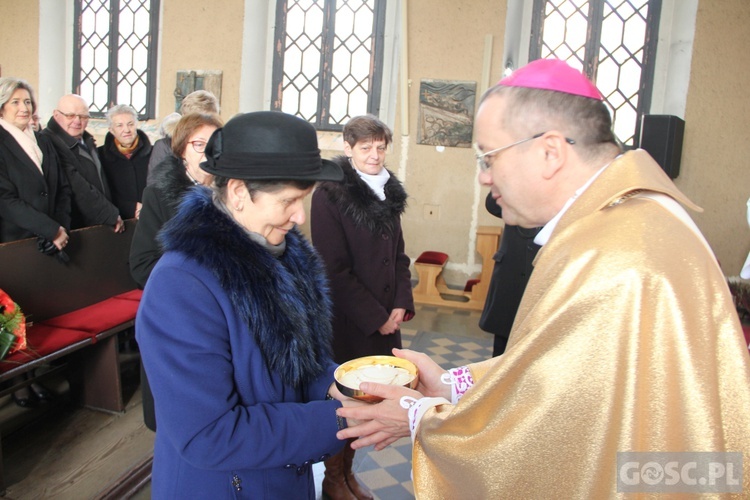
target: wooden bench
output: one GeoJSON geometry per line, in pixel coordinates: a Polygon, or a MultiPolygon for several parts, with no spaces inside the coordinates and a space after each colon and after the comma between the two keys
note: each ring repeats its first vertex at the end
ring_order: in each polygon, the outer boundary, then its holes
{"type": "Polygon", "coordinates": [[[414,265],[416,271],[418,275],[418,282],[413,291],[414,301],[423,301],[431,297],[440,298],[440,293],[437,286],[444,267],[448,260],[448,255],[442,252],[432,251],[425,251],[415,260],[414,265]]]}
{"type": "Polygon", "coordinates": [[[476,250],[482,258],[482,270],[480,276],[469,280],[463,290],[449,288],[442,274],[448,260],[448,255],[444,253],[435,251],[425,251],[415,260],[414,265],[419,281],[413,289],[413,300],[418,303],[476,310],[482,310],[486,299],[494,265],[493,255],[497,252],[502,231],[502,226],[480,226],[477,231],[476,250]]]}
{"type": "MultiPolygon", "coordinates": [[[[125,233],[115,234],[110,227],[98,226],[72,231],[66,251],[71,259],[67,265],[37,251],[36,239],[0,244],[0,285],[21,308],[27,318],[27,348],[10,355],[0,362],[0,382],[12,381],[38,367],[52,363],[67,374],[73,400],[89,408],[110,412],[124,412],[118,350],[118,334],[133,328],[141,293],[130,276],[128,264],[129,251],[135,223],[127,220],[125,233]]],[[[29,383],[29,380],[13,384],[0,391],[0,395],[6,395],[29,383]]],[[[2,457],[0,444],[0,492],[5,490],[2,472],[2,457]]]]}

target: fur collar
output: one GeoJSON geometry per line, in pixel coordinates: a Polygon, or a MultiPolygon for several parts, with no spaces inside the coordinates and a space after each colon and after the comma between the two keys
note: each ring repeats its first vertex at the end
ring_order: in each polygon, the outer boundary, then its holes
{"type": "Polygon", "coordinates": [[[176,210],[183,195],[190,187],[194,185],[186,174],[185,168],[181,160],[170,154],[159,163],[153,167],[151,184],[158,189],[167,205],[176,210]]]}
{"type": "Polygon", "coordinates": [[[331,352],[331,304],[323,265],[311,246],[297,230],[290,231],[286,237],[286,252],[277,259],[250,239],[245,230],[215,206],[210,189],[200,186],[188,190],[176,216],[165,225],[161,238],[165,251],[177,251],[183,253],[214,274],[229,297],[235,311],[247,325],[262,353],[270,371],[280,376],[284,383],[297,388],[323,373],[331,352]]]}
{"type": "Polygon", "coordinates": [[[344,170],[344,182],[323,182],[317,189],[323,189],[330,200],[338,207],[340,211],[351,219],[357,227],[363,227],[373,233],[386,232],[393,235],[398,226],[398,222],[406,207],[407,194],[399,180],[389,171],[391,175],[384,188],[387,199],[382,201],[373,193],[371,188],[362,180],[350,163],[346,156],[341,155],[332,159],[344,170]]]}

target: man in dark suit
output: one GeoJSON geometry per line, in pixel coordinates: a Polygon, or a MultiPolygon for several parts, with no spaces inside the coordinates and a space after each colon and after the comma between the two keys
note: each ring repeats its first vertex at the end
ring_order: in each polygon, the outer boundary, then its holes
{"type": "Polygon", "coordinates": [[[87,103],[81,96],[70,94],[61,98],[48,123],[47,127],[42,133],[51,138],[71,187],[73,196],[71,229],[103,224],[113,226],[115,232],[122,232],[126,228],[116,206],[112,203],[110,191],[103,173],[93,137],[85,130],[90,117],[87,103]]]}
{"type": "MultiPolygon", "coordinates": [[[[479,323],[480,328],[495,335],[493,350],[493,357],[504,353],[518,307],[533,269],[533,262],[540,247],[533,240],[541,228],[525,228],[506,224],[501,237],[500,247],[494,256],[495,263],[484,308],[479,323]]],[[[485,205],[489,213],[500,219],[503,211],[489,192],[485,205]]]]}

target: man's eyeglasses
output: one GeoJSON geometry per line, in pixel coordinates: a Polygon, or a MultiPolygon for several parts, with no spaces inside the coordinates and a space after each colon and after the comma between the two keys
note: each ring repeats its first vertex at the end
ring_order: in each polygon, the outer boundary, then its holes
{"type": "Polygon", "coordinates": [[[86,114],[66,113],[59,110],[55,110],[67,119],[71,120],[77,117],[78,118],[82,121],[86,121],[90,119],[90,115],[86,114]]]}
{"type": "MultiPolygon", "coordinates": [[[[491,167],[486,158],[491,155],[493,156],[501,152],[510,148],[541,137],[548,132],[543,132],[527,138],[520,140],[508,145],[486,152],[482,152],[476,144],[474,146],[477,164],[481,171],[487,171],[491,167]]],[[[569,138],[565,138],[566,142],[571,145],[575,145],[575,140],[569,138]]]]}
{"type": "Polygon", "coordinates": [[[207,145],[207,141],[201,141],[197,140],[195,141],[189,141],[189,144],[191,144],[193,148],[196,153],[202,153],[204,152],[207,145]]]}

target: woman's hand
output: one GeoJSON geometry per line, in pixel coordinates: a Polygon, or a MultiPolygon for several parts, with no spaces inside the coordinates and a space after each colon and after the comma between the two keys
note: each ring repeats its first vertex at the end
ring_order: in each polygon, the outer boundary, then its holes
{"type": "Polygon", "coordinates": [[[61,226],[52,242],[58,250],[63,250],[67,244],[69,240],[69,236],[63,227],[61,226]]]}
{"type": "Polygon", "coordinates": [[[397,308],[393,309],[390,315],[389,319],[392,320],[400,327],[400,324],[404,321],[404,317],[406,312],[406,309],[402,308],[397,308]]]}
{"type": "Polygon", "coordinates": [[[122,218],[118,214],[117,220],[115,224],[113,229],[115,233],[121,233],[125,231],[125,224],[122,218]]]}
{"type": "MultiPolygon", "coordinates": [[[[351,407],[366,406],[369,404],[364,402],[353,399],[345,395],[338,390],[338,388],[334,381],[331,385],[328,390],[328,394],[335,399],[341,402],[344,407],[351,407]]],[[[361,423],[353,419],[347,419],[347,426],[355,426],[361,423]]]]}
{"type": "Polygon", "coordinates": [[[402,308],[395,308],[391,313],[387,322],[379,328],[379,332],[383,335],[387,335],[394,334],[400,327],[400,325],[403,321],[406,310],[402,308]]]}
{"type": "Polygon", "coordinates": [[[339,391],[337,386],[335,382],[330,385],[328,390],[328,394],[335,399],[341,402],[348,400],[352,400],[350,398],[339,391]]]}
{"type": "Polygon", "coordinates": [[[382,325],[378,330],[381,335],[389,335],[393,334],[397,331],[399,327],[397,323],[393,319],[389,318],[387,322],[382,325]]]}

